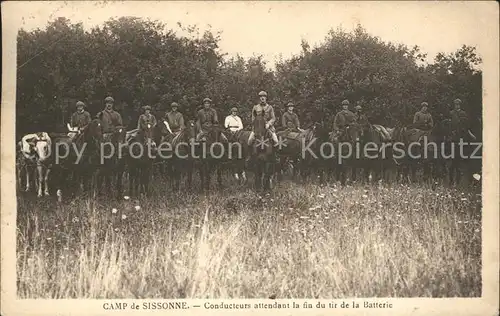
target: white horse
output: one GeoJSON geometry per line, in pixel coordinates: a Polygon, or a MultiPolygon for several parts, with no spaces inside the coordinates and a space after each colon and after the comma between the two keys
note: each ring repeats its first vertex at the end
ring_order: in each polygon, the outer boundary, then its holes
{"type": "Polygon", "coordinates": [[[49,195],[48,180],[52,165],[51,158],[50,160],[52,140],[46,132],[37,133],[25,135],[19,143],[21,154],[22,152],[22,164],[26,173],[26,186],[25,190],[26,192],[30,191],[30,186],[31,182],[30,177],[31,172],[30,171],[31,167],[36,166],[37,173],[35,179],[35,185],[38,192],[38,197],[45,195],[49,195]]]}

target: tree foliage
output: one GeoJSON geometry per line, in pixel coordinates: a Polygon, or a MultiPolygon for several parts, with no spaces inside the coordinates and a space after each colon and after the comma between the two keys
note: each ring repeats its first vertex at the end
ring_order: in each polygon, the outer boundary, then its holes
{"type": "Polygon", "coordinates": [[[74,110],[76,99],[85,101],[92,115],[103,109],[103,99],[109,95],[114,97],[117,108],[130,128],[134,127],[142,105],[152,105],[157,115],[161,115],[172,101],[180,103],[187,118],[192,118],[203,97],[211,97],[220,116],[226,115],[231,107],[238,106],[247,125],[252,106],[257,100],[257,92],[267,90],[271,104],[275,104],[277,113],[282,113],[287,102],[294,101],[302,121],[325,119],[329,121],[339,109],[340,102],[347,97],[352,103],[362,105],[372,122],[391,126],[408,123],[423,100],[428,101],[435,116],[447,116],[453,100],[458,97],[464,101],[463,107],[473,117],[481,118],[482,109],[482,74],[478,67],[481,61],[474,48],[464,45],[454,53],[437,55],[431,64],[424,63],[426,56],[417,46],[411,48],[386,42],[369,34],[359,25],[351,34],[341,29],[331,30],[322,43],[313,48],[306,41],[302,41],[300,54],[276,63],[275,70],[271,70],[260,55],[245,59],[240,56],[228,58],[218,49],[221,34],[208,31],[201,34],[196,27],[179,25],[189,35],[183,36],[177,35],[163,23],[131,17],[122,17],[85,31],[82,24],[73,24],[68,19],[60,18],[48,24],[46,28],[28,32],[20,29],[18,36],[17,107],[17,132],[22,133],[44,130],[50,131],[61,130],[74,110]]]}

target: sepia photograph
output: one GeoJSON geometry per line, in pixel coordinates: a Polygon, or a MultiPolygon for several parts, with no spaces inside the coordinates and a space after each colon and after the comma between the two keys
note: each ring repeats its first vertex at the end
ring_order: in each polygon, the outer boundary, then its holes
{"type": "MultiPolygon", "coordinates": [[[[498,7],[491,3],[439,2],[231,2],[108,1],[20,2],[7,6],[17,24],[6,24],[8,17],[2,13],[2,24],[12,32],[16,44],[9,48],[13,82],[2,90],[2,179],[9,172],[9,182],[2,181],[2,226],[11,224],[14,286],[10,291],[13,299],[52,299],[160,300],[136,305],[143,310],[184,308],[173,299],[213,300],[196,306],[199,310],[246,309],[276,310],[295,308],[291,299],[324,300],[374,298],[360,303],[359,309],[391,309],[393,304],[376,298],[481,298],[485,292],[485,251],[498,255],[498,249],[485,248],[484,213],[490,203],[490,219],[498,221],[498,144],[482,145],[498,141],[498,106],[485,98],[498,98],[498,25],[489,32],[487,28],[498,23],[498,7]],[[261,299],[263,306],[245,303],[246,299],[261,299]],[[487,176],[492,192],[485,198],[487,176]]],[[[126,305],[100,302],[100,311],[125,309],[126,305]]],[[[489,308],[498,313],[498,297],[489,308]]],[[[498,295],[498,274],[492,288],[498,295]]]]}

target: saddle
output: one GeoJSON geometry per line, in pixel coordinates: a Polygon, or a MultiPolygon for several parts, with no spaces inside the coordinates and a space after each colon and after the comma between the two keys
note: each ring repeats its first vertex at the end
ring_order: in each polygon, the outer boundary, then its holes
{"type": "Polygon", "coordinates": [[[139,129],[134,129],[130,131],[127,131],[126,133],[125,140],[128,144],[130,141],[131,140],[137,136],[138,130],[139,129]]]}
{"type": "Polygon", "coordinates": [[[418,129],[416,128],[411,128],[413,129],[408,129],[406,134],[406,138],[409,143],[414,142],[418,142],[422,141],[425,136],[429,137],[430,135],[430,131],[418,129]]]}
{"type": "Polygon", "coordinates": [[[374,129],[382,135],[383,139],[381,139],[385,142],[388,142],[392,140],[392,138],[391,134],[386,128],[381,125],[373,124],[375,125],[372,125],[374,129]]]}

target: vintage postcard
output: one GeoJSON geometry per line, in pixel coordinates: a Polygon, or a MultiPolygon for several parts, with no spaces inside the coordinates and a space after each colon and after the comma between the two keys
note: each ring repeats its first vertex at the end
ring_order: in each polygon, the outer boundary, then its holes
{"type": "Polygon", "coordinates": [[[219,1],[104,1],[2,2],[1,201],[1,315],[140,315],[152,312],[181,315],[257,314],[288,315],[431,315],[499,315],[499,8],[495,2],[219,1]]]}

